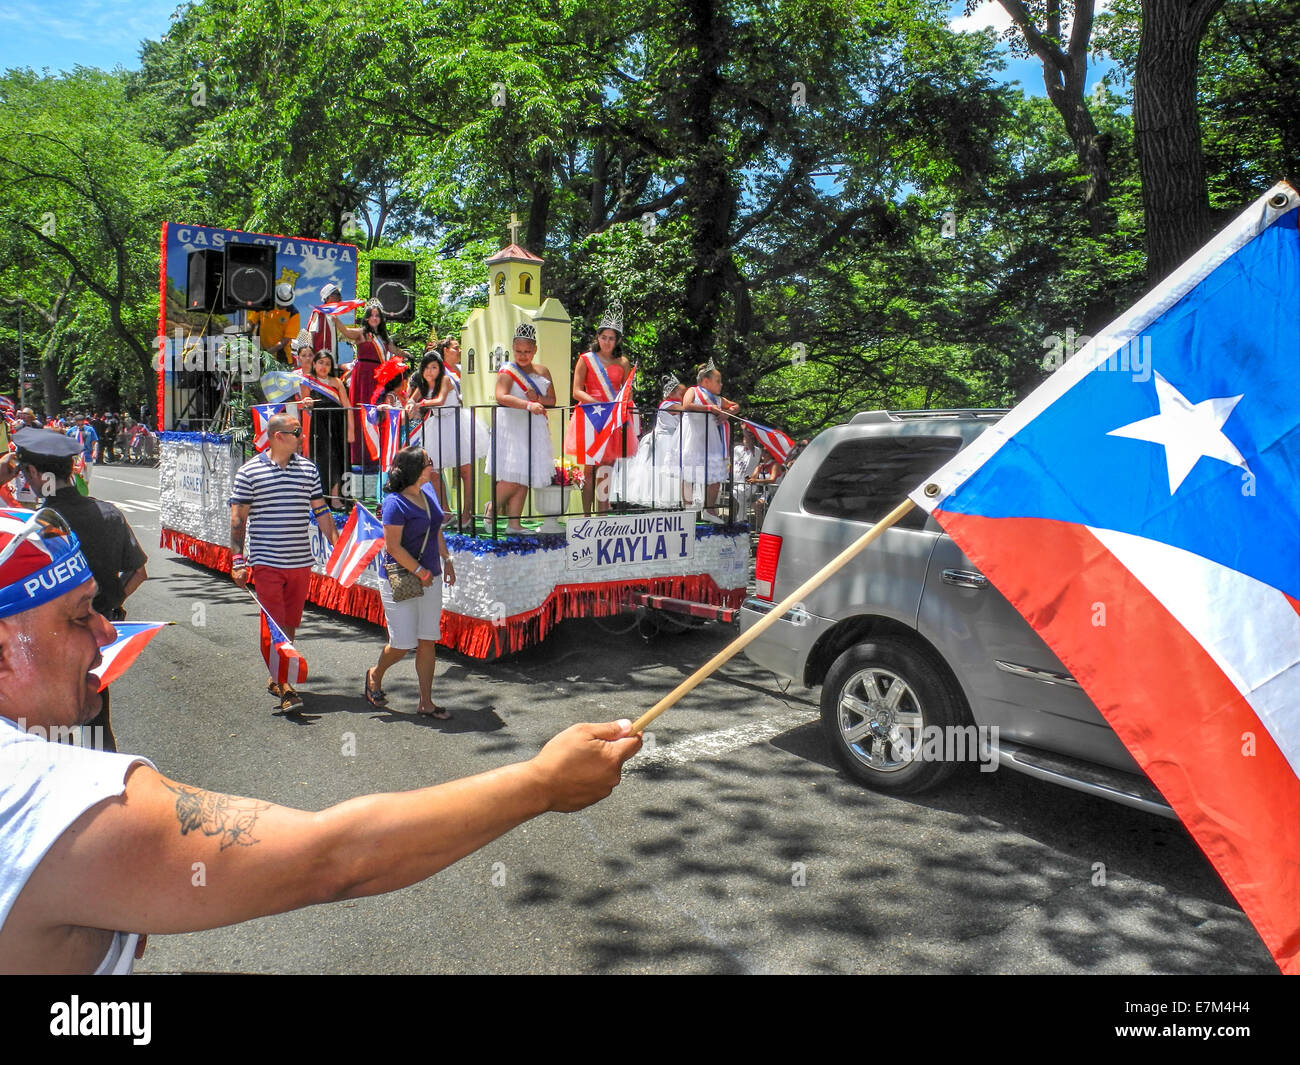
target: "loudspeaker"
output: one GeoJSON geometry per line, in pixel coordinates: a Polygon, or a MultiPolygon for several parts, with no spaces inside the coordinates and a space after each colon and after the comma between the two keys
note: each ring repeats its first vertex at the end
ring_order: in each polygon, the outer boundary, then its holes
{"type": "Polygon", "coordinates": [[[230,242],[224,248],[224,304],[226,310],[268,310],[274,307],[274,279],[276,275],[276,251],[273,245],[230,242]]]}
{"type": "Polygon", "coordinates": [[[187,261],[187,280],[186,303],[187,309],[209,312],[219,312],[224,309],[222,305],[222,294],[224,271],[224,257],[222,251],[209,249],[190,252],[187,261]]]}
{"type": "Polygon", "coordinates": [[[391,321],[404,322],[413,321],[415,314],[415,263],[411,261],[371,261],[370,266],[369,296],[379,300],[386,318],[391,321]]]}

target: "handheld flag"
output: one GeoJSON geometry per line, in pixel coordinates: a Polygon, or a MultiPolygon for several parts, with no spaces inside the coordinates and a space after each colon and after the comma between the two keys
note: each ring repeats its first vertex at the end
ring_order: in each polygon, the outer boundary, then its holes
{"type": "Polygon", "coordinates": [[[597,465],[610,441],[610,429],[617,404],[607,402],[594,404],[578,404],[574,408],[572,417],[577,427],[575,434],[574,458],[580,465],[597,465]]]}
{"type": "Polygon", "coordinates": [[[261,614],[260,636],[262,653],[270,675],[280,684],[297,684],[306,680],[308,673],[306,660],[293,646],[286,635],[254,595],[261,614]]]}
{"type": "Polygon", "coordinates": [[[99,678],[99,690],[103,691],[118,679],[133,663],[151,639],[165,626],[173,622],[145,622],[139,623],[115,622],[114,626],[118,635],[115,641],[100,648],[102,660],[99,666],[91,670],[91,674],[99,678]]]}
{"type": "Polygon", "coordinates": [[[352,586],[384,545],[384,532],[382,524],[362,504],[356,504],[338,539],[326,565],[326,574],[333,578],[345,589],[352,586]]]}
{"type": "Polygon", "coordinates": [[[364,307],[367,301],[366,299],[351,299],[338,301],[315,306],[314,309],[326,315],[337,316],[356,311],[364,307]]]}
{"type": "Polygon", "coordinates": [[[382,470],[390,470],[396,454],[402,446],[401,432],[403,413],[400,409],[380,408],[382,416],[380,420],[379,462],[382,470]]]}
{"type": "Polygon", "coordinates": [[[286,405],[281,403],[278,404],[254,405],[249,408],[251,413],[254,432],[254,449],[260,453],[270,445],[268,424],[272,416],[284,412],[286,405]]]}
{"type": "Polygon", "coordinates": [[[363,416],[361,420],[361,425],[366,452],[372,460],[378,460],[380,453],[380,408],[373,405],[362,405],[363,416]]]}
{"type": "Polygon", "coordinates": [[[784,463],[794,446],[794,440],[782,431],[760,425],[752,421],[744,419],[738,419],[745,425],[749,426],[761,446],[778,462],[784,463]]]}
{"type": "Polygon", "coordinates": [[[270,371],[262,376],[259,383],[265,396],[269,403],[282,403],[298,397],[304,379],[301,375],[288,371],[270,371]]]}
{"type": "Polygon", "coordinates": [[[1300,527],[1300,194],[1279,184],[913,494],[1031,624],[1078,681],[1213,863],[1285,973],[1300,971],[1300,527]]]}

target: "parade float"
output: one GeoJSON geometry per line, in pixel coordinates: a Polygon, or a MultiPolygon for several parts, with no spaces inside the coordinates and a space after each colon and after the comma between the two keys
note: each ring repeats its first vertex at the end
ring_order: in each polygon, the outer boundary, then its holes
{"type": "MultiPolygon", "coordinates": [[[[224,268],[224,285],[245,302],[265,300],[268,291],[293,292],[289,302],[279,302],[306,324],[322,287],[331,282],[350,301],[357,291],[357,249],[348,245],[199,226],[163,225],[157,384],[160,442],[161,546],[218,572],[230,572],[229,499],[238,466],[254,454],[252,435],[231,416],[250,402],[262,402],[257,383],[265,366],[257,343],[242,333],[243,311],[203,310],[195,305],[212,302],[211,289],[224,268]],[[230,261],[229,248],[259,247],[230,261]],[[209,299],[196,295],[206,285],[209,299]]],[[[609,616],[631,609],[649,597],[734,609],[743,598],[748,574],[749,529],[698,521],[695,509],[636,509],[584,518],[577,494],[564,487],[534,489],[526,515],[547,516],[529,535],[497,538],[493,526],[475,524],[474,533],[448,532],[458,583],[445,590],[440,642],[460,653],[483,660],[515,652],[541,641],[563,619],[609,616]]],[[[549,419],[554,454],[560,456],[573,353],[570,316],[555,297],[542,299],[542,260],[513,242],[487,260],[488,306],[472,311],[461,333],[463,403],[490,424],[497,371],[507,358],[515,331],[522,322],[534,327],[538,341],[538,360],[553,368],[558,413],[549,419]]],[[[309,602],[382,625],[380,554],[356,583],[346,589],[325,573],[328,546],[313,523],[309,526],[315,564],[309,602]]],[[[354,469],[354,494],[377,515],[380,491],[378,469],[354,469]]],[[[474,471],[475,496],[481,502],[493,498],[494,484],[478,459],[474,471]]],[[[348,515],[336,514],[341,529],[348,515]]]]}

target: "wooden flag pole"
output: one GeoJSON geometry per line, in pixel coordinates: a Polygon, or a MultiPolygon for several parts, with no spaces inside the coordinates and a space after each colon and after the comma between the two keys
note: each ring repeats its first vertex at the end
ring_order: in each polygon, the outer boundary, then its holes
{"type": "Polygon", "coordinates": [[[908,513],[915,504],[908,498],[775,606],[751,628],[722,650],[633,723],[631,732],[640,733],[657,717],[677,702],[774,624],[793,607],[841,569],[886,530],[908,513]]]}

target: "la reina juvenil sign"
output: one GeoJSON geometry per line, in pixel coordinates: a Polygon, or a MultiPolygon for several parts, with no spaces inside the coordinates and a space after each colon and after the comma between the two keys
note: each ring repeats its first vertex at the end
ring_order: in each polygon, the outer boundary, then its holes
{"type": "Polygon", "coordinates": [[[670,562],[693,559],[695,544],[695,511],[669,512],[568,519],[566,569],[590,572],[616,566],[670,562]]]}

